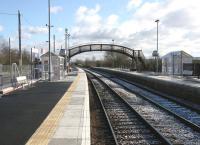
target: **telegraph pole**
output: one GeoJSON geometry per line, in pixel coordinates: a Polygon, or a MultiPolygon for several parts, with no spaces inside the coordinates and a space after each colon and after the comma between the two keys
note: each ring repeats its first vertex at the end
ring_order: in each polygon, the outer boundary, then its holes
{"type": "MultiPolygon", "coordinates": [[[[32,84],[33,72],[32,57],[32,50],[33,48],[31,46],[31,86],[32,84]]],[[[34,48],[35,50],[35,45],[34,48]]]]}
{"type": "Polygon", "coordinates": [[[19,39],[19,64],[20,70],[20,74],[22,74],[22,57],[21,44],[21,15],[19,9],[18,12],[18,33],[19,37],[18,35],[19,39]]]}
{"type": "Polygon", "coordinates": [[[11,67],[11,47],[10,36],[9,39],[9,64],[11,67]]]}
{"type": "MultiPolygon", "coordinates": [[[[11,47],[10,36],[9,39],[9,59],[10,71],[10,76],[12,76],[12,75],[11,68],[12,70],[11,61],[11,47]]],[[[12,83],[12,78],[11,81],[12,83]]]]}

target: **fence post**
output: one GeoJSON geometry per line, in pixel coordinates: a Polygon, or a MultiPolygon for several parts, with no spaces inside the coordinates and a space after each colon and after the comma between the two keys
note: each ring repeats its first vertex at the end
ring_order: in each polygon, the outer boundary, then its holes
{"type": "Polygon", "coordinates": [[[1,91],[3,88],[3,77],[4,76],[0,75],[0,93],[1,95],[1,91]]]}

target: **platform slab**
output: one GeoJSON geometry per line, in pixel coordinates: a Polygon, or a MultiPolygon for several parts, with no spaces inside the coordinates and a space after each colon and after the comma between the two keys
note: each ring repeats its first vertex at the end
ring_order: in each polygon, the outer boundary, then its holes
{"type": "Polygon", "coordinates": [[[80,76],[79,81],[76,87],[72,93],[71,99],[70,100],[69,105],[67,105],[64,111],[64,115],[59,123],[58,128],[57,128],[55,133],[49,144],[50,145],[58,144],[61,145],[89,145],[90,143],[90,120],[89,105],[89,101],[88,86],[87,79],[85,73],[81,70],[79,70],[79,74],[80,76]]]}
{"type": "Polygon", "coordinates": [[[39,145],[89,145],[90,143],[90,120],[89,103],[89,99],[88,84],[86,75],[84,71],[80,69],[79,69],[77,78],[76,79],[70,87],[65,94],[57,104],[49,115],[43,123],[38,129],[30,140],[27,144],[30,145],[34,145],[34,139],[39,145]],[[45,134],[41,131],[46,129],[46,126],[51,127],[51,129],[49,129],[49,133],[45,134]],[[38,143],[38,139],[41,137],[40,142],[38,143]],[[47,124],[49,125],[44,125],[47,124]]]}

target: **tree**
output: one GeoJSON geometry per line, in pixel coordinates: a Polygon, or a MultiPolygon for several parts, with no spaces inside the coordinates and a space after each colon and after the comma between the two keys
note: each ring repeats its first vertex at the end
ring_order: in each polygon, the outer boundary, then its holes
{"type": "MultiPolygon", "coordinates": [[[[146,59],[145,63],[146,61],[145,71],[150,71],[155,72],[156,70],[156,60],[152,58],[148,59],[146,59]]],[[[162,70],[162,61],[160,58],[158,61],[158,69],[160,73],[162,70]]]]}
{"type": "Polygon", "coordinates": [[[108,67],[123,68],[130,68],[131,64],[131,58],[125,55],[120,53],[110,52],[106,52],[104,56],[104,66],[108,67]]]}
{"type": "MultiPolygon", "coordinates": [[[[0,64],[9,65],[9,51],[8,42],[6,42],[1,36],[0,39],[0,64]]],[[[11,63],[17,63],[18,65],[19,59],[19,53],[18,49],[12,48],[11,51],[11,63]]],[[[30,54],[27,50],[23,49],[25,50],[22,53],[22,60],[23,64],[30,64],[30,54]]]]}

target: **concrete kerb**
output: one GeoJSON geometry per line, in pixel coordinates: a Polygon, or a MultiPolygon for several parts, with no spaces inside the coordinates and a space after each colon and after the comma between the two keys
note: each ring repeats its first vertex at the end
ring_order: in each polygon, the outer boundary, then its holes
{"type": "Polygon", "coordinates": [[[163,80],[158,78],[154,78],[147,76],[134,74],[126,72],[122,72],[120,71],[103,68],[95,68],[95,69],[106,73],[111,73],[116,76],[126,79],[127,79],[141,85],[143,85],[150,88],[164,93],[171,96],[175,96],[180,98],[183,99],[188,100],[195,103],[200,102],[200,99],[198,98],[200,95],[200,91],[199,87],[196,87],[185,84],[181,84],[176,82],[173,82],[169,80],[163,80]]]}

